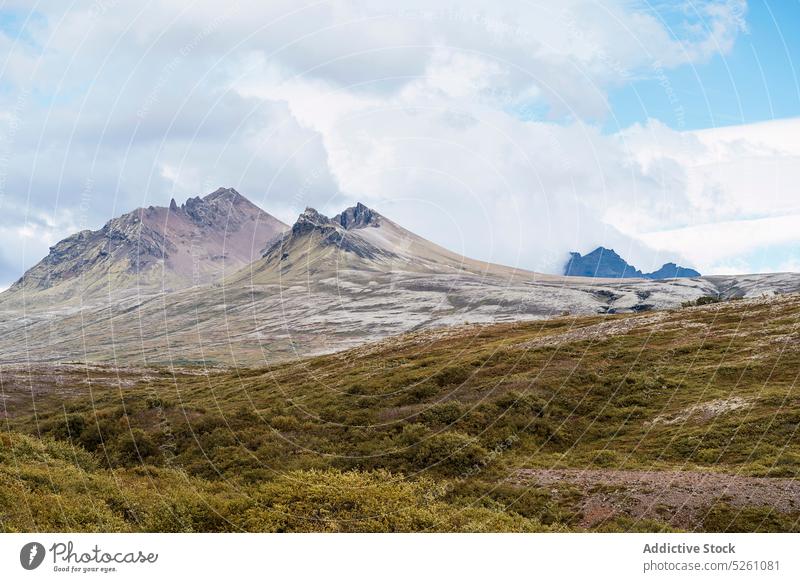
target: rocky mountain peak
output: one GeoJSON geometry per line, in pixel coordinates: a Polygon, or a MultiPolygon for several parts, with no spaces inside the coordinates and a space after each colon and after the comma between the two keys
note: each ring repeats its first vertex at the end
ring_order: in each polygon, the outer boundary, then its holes
{"type": "Polygon", "coordinates": [[[701,275],[699,272],[693,269],[682,267],[673,262],[670,262],[665,264],[658,270],[646,275],[646,277],[653,279],[689,278],[700,277],[701,275]]]}
{"type": "Polygon", "coordinates": [[[564,274],[570,276],[596,277],[603,278],[637,278],[643,276],[642,272],[626,262],[615,250],[599,247],[590,253],[584,256],[576,252],[571,253],[570,259],[566,265],[564,274]]]}
{"type": "Polygon", "coordinates": [[[238,203],[248,200],[233,188],[221,187],[206,196],[202,199],[207,202],[214,202],[221,201],[233,203],[238,203]]]}
{"type": "Polygon", "coordinates": [[[334,217],[332,221],[340,225],[347,230],[368,227],[366,226],[376,227],[380,226],[380,215],[363,204],[359,202],[356,206],[350,207],[334,217]]]}
{"type": "Polygon", "coordinates": [[[289,234],[277,238],[271,242],[261,255],[269,261],[278,258],[281,262],[290,260],[299,253],[307,253],[311,247],[306,241],[297,246],[294,242],[313,235],[315,242],[313,246],[319,249],[335,247],[342,253],[349,253],[364,259],[374,260],[380,258],[384,259],[395,256],[391,250],[380,248],[356,232],[349,232],[369,226],[378,227],[380,215],[359,202],[356,206],[347,209],[331,219],[311,207],[307,207],[294,224],[289,234]]]}
{"type": "Polygon", "coordinates": [[[320,213],[315,208],[307,207],[299,216],[292,228],[292,235],[300,235],[323,227],[334,228],[334,225],[328,217],[320,213]]]}
{"type": "Polygon", "coordinates": [[[181,211],[185,212],[194,222],[210,224],[212,222],[210,219],[214,209],[207,205],[206,205],[204,200],[198,196],[199,197],[189,198],[185,203],[181,205],[181,211]]]}
{"type": "Polygon", "coordinates": [[[195,223],[205,227],[218,228],[229,228],[234,227],[264,213],[259,208],[232,188],[220,188],[202,198],[198,196],[189,199],[177,209],[170,205],[170,211],[183,212],[195,223]]]}
{"type": "Polygon", "coordinates": [[[298,218],[298,222],[310,222],[317,225],[321,225],[329,223],[330,219],[326,216],[322,214],[315,209],[311,207],[307,207],[304,211],[298,218]]]}
{"type": "Polygon", "coordinates": [[[88,293],[151,287],[181,288],[215,281],[225,272],[236,270],[257,258],[259,249],[288,227],[262,210],[232,188],[220,188],[206,196],[190,198],[180,206],[172,198],[168,207],[152,206],[141,208],[112,219],[97,231],[82,231],[63,240],[50,249],[48,256],[26,272],[8,291],[12,293],[24,288],[31,290],[45,290],[62,285],[62,295],[68,298],[88,293]]]}
{"type": "Polygon", "coordinates": [[[681,267],[674,263],[667,263],[655,272],[645,273],[631,265],[612,249],[608,249],[604,247],[599,247],[590,253],[584,256],[577,252],[570,252],[570,258],[565,267],[564,274],[568,276],[573,276],[607,278],[636,278],[659,279],[697,277],[701,274],[694,270],[681,267]]]}

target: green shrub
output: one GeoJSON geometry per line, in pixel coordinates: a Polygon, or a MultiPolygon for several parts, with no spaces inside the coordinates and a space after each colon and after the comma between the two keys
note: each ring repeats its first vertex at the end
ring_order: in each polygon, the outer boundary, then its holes
{"type": "Polygon", "coordinates": [[[244,528],[250,531],[279,532],[398,532],[421,531],[538,531],[545,529],[536,521],[484,508],[457,508],[440,501],[445,491],[428,480],[409,481],[400,476],[384,471],[365,472],[347,471],[291,471],[272,482],[261,486],[256,496],[255,504],[244,513],[244,528]]]}
{"type": "Polygon", "coordinates": [[[43,426],[42,432],[56,439],[71,441],[78,441],[81,434],[86,428],[86,420],[81,414],[69,414],[64,418],[53,421],[43,426]]]}
{"type": "Polygon", "coordinates": [[[605,449],[597,452],[592,459],[593,465],[600,467],[606,468],[618,465],[619,463],[619,457],[616,451],[605,449]]]}
{"type": "Polygon", "coordinates": [[[724,502],[719,502],[711,507],[705,514],[703,521],[703,530],[710,532],[753,532],[757,533],[770,532],[800,532],[800,514],[789,515],[780,513],[773,508],[752,506],[748,507],[734,507],[724,502]]]}
{"type": "Polygon", "coordinates": [[[300,429],[301,426],[299,421],[293,416],[280,415],[272,417],[269,421],[270,425],[277,430],[282,431],[292,431],[300,429]]]}
{"type": "Polygon", "coordinates": [[[484,461],[488,454],[486,450],[476,442],[474,438],[462,433],[446,431],[441,433],[432,435],[424,439],[411,449],[409,456],[415,467],[419,469],[431,468],[453,474],[458,474],[468,470],[484,461]]]}
{"type": "Polygon", "coordinates": [[[153,461],[155,457],[159,454],[158,446],[150,435],[142,429],[134,428],[129,431],[121,433],[109,448],[114,461],[124,466],[130,466],[144,463],[148,461],[153,461]]]}
{"type": "Polygon", "coordinates": [[[683,302],[681,306],[685,307],[700,306],[719,303],[723,300],[717,296],[702,296],[692,301],[683,302]]]}
{"type": "Polygon", "coordinates": [[[420,415],[420,420],[428,424],[449,425],[459,420],[463,416],[462,406],[458,403],[453,401],[437,403],[425,409],[420,415]]]}
{"type": "Polygon", "coordinates": [[[402,400],[402,402],[410,404],[415,404],[425,400],[437,394],[437,387],[426,382],[422,382],[409,388],[402,400]]]}
{"type": "Polygon", "coordinates": [[[471,376],[472,370],[463,364],[458,366],[450,366],[443,369],[433,375],[433,379],[438,386],[443,387],[449,385],[459,385],[463,383],[471,376]]]}

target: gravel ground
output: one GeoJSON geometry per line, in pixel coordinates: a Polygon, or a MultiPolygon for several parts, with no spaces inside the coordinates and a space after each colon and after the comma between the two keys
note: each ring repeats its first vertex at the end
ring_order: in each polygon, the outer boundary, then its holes
{"type": "Polygon", "coordinates": [[[800,511],[800,481],[791,479],[748,477],[719,473],[656,471],[553,469],[520,469],[510,481],[525,486],[552,487],[570,485],[579,488],[584,494],[582,501],[582,527],[593,527],[619,514],[624,514],[637,519],[658,518],[678,528],[691,530],[696,527],[709,507],[718,501],[724,501],[734,507],[741,508],[749,506],[770,507],[781,513],[793,514],[800,511]]]}

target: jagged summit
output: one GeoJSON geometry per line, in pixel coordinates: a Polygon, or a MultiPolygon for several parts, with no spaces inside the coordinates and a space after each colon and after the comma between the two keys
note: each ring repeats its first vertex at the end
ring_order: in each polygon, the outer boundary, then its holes
{"type": "Polygon", "coordinates": [[[643,278],[643,273],[625,261],[615,250],[599,247],[590,253],[584,256],[577,252],[570,253],[570,259],[565,268],[564,274],[570,276],[576,276],[606,278],[643,278]]]}
{"type": "Polygon", "coordinates": [[[337,223],[347,230],[362,228],[369,226],[374,227],[379,227],[381,215],[359,202],[354,206],[347,209],[333,218],[333,222],[337,223]]]}
{"type": "Polygon", "coordinates": [[[320,213],[315,209],[311,207],[307,207],[299,216],[296,224],[302,229],[309,225],[320,227],[320,226],[333,224],[346,230],[352,230],[366,227],[368,226],[376,228],[380,226],[381,215],[363,204],[359,202],[354,206],[348,208],[331,218],[320,213]]]}
{"type": "Polygon", "coordinates": [[[223,201],[233,203],[244,201],[250,202],[236,190],[232,188],[221,187],[202,198],[204,201],[209,202],[223,201]]]}
{"type": "Polygon", "coordinates": [[[206,196],[190,198],[180,206],[172,198],[168,207],[152,206],[135,210],[110,220],[98,231],[85,230],[70,236],[51,247],[48,255],[23,275],[6,293],[4,299],[25,291],[26,299],[35,300],[37,294],[45,294],[50,298],[65,300],[133,289],[143,290],[178,289],[219,280],[225,273],[237,270],[258,257],[258,250],[288,227],[256,206],[232,188],[220,188],[206,196]]]}
{"type": "Polygon", "coordinates": [[[315,208],[307,207],[299,216],[292,228],[293,234],[299,234],[311,230],[328,226],[332,226],[331,220],[326,216],[320,213],[315,208]]]}
{"type": "Polygon", "coordinates": [[[349,254],[366,261],[388,260],[396,256],[391,250],[377,245],[350,231],[371,221],[373,226],[378,226],[376,218],[378,214],[360,204],[356,207],[349,208],[332,219],[320,213],[316,209],[308,207],[300,215],[290,231],[272,241],[261,255],[270,265],[279,262],[284,263],[283,267],[296,263],[298,259],[308,262],[329,255],[331,251],[344,254],[345,258],[349,254]]]}
{"type": "Polygon", "coordinates": [[[685,278],[692,278],[702,276],[699,272],[693,269],[682,267],[673,262],[668,262],[659,269],[646,275],[647,278],[656,279],[685,278]]]}
{"type": "Polygon", "coordinates": [[[577,252],[570,253],[570,258],[565,267],[564,274],[568,276],[594,277],[601,278],[635,278],[658,279],[699,277],[700,273],[692,269],[681,267],[673,263],[667,263],[655,272],[645,273],[628,263],[614,250],[603,247],[599,247],[590,253],[584,256],[577,252]]]}

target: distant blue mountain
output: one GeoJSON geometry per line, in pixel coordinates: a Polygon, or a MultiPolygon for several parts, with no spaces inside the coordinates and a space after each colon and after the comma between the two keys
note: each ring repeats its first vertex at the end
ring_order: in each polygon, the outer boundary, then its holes
{"type": "Polygon", "coordinates": [[[658,270],[645,275],[646,278],[655,279],[684,278],[692,278],[702,276],[699,272],[693,269],[681,267],[672,262],[670,262],[665,264],[658,270]]]}
{"type": "Polygon", "coordinates": [[[603,278],[638,278],[659,279],[699,277],[700,273],[695,270],[679,266],[672,262],[664,264],[660,269],[650,273],[644,273],[628,263],[613,250],[599,247],[590,253],[584,256],[576,252],[569,253],[571,256],[564,269],[564,274],[570,276],[594,277],[603,278]]]}

